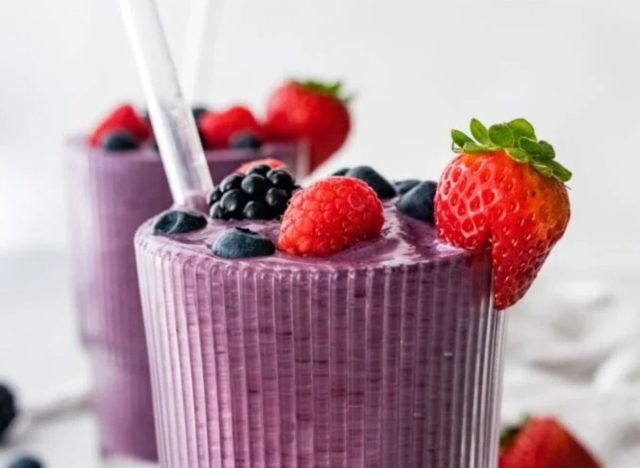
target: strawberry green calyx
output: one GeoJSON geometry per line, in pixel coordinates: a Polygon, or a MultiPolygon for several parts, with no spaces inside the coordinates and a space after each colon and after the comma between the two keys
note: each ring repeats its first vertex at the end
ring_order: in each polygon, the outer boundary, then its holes
{"type": "Polygon", "coordinates": [[[501,449],[505,449],[511,445],[522,430],[531,420],[531,416],[525,416],[521,421],[515,424],[506,427],[501,430],[500,436],[499,445],[501,449]]]}
{"type": "Polygon", "coordinates": [[[495,124],[488,128],[476,119],[472,119],[470,125],[471,137],[459,130],[452,130],[453,148],[455,152],[474,153],[492,152],[504,150],[511,158],[520,163],[531,165],[535,170],[545,176],[554,178],[562,182],[568,182],[572,176],[572,172],[556,161],[554,148],[546,141],[537,139],[534,128],[528,121],[522,118],[518,118],[506,123],[495,124]]]}
{"type": "Polygon", "coordinates": [[[331,97],[345,104],[349,103],[353,99],[353,95],[344,95],[343,83],[341,81],[329,82],[324,82],[317,80],[292,80],[298,85],[305,89],[331,97]]]}

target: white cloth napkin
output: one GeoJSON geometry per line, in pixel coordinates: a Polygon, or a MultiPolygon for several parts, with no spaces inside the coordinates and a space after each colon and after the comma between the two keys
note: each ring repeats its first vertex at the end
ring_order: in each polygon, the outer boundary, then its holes
{"type": "Polygon", "coordinates": [[[503,413],[505,423],[515,422],[525,415],[551,414],[557,417],[577,435],[608,468],[640,468],[640,307],[636,304],[624,303],[608,283],[597,281],[575,281],[564,283],[535,294],[510,311],[506,362],[503,413]]]}

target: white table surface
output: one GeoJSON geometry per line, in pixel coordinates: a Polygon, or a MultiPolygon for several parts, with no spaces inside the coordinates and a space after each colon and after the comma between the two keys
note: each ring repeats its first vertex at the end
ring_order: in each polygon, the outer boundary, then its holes
{"type": "MultiPolygon", "coordinates": [[[[631,275],[621,275],[614,282],[569,282],[561,288],[536,285],[533,301],[527,301],[517,310],[511,311],[503,412],[506,420],[513,420],[524,414],[550,413],[558,416],[602,458],[608,468],[637,468],[640,464],[640,373],[633,343],[640,341],[640,315],[637,304],[640,294],[631,275]],[[636,361],[624,357],[630,354],[636,361]]],[[[24,401],[31,401],[70,381],[86,381],[87,366],[77,341],[69,282],[70,275],[68,261],[63,254],[44,251],[0,257],[0,381],[8,381],[18,389],[24,401]]],[[[103,466],[96,452],[96,425],[90,410],[70,412],[45,424],[37,425],[0,450],[0,468],[16,455],[26,453],[35,454],[53,468],[89,468],[103,466]]],[[[128,463],[111,461],[108,466],[134,466],[128,463]]]]}

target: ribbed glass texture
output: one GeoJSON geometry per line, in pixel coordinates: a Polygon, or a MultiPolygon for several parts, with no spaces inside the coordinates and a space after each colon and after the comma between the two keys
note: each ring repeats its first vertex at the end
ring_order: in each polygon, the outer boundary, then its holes
{"type": "MultiPolygon", "coordinates": [[[[157,459],[147,351],[141,309],[133,242],[135,231],[142,222],[171,206],[172,200],[158,153],[150,149],[114,153],[86,146],[82,140],[72,140],[67,147],[66,165],[74,272],[74,286],[80,333],[91,360],[101,448],[105,455],[124,455],[150,460],[157,459]]],[[[259,153],[248,150],[207,151],[207,158],[215,180],[219,180],[243,163],[256,157],[279,157],[295,170],[298,160],[305,161],[306,155],[303,145],[287,144],[265,145],[259,153]]]]}
{"type": "Polygon", "coordinates": [[[356,269],[251,267],[251,261],[235,265],[212,256],[192,255],[170,243],[152,242],[139,232],[136,242],[145,323],[149,347],[161,466],[168,468],[304,468],[315,467],[338,468],[495,468],[497,461],[497,430],[502,372],[504,314],[491,310],[489,260],[484,256],[456,255],[404,266],[356,269]]]}

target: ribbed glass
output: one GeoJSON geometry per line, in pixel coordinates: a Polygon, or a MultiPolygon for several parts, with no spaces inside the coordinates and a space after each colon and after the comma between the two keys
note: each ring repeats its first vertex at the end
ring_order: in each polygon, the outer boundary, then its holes
{"type": "MultiPolygon", "coordinates": [[[[144,221],[170,206],[172,202],[159,155],[151,149],[115,153],[87,147],[81,139],[68,144],[66,162],[74,270],[74,285],[81,338],[92,361],[96,402],[102,450],[105,455],[124,455],[151,460],[157,459],[155,436],[153,425],[149,368],[137,277],[133,240],[136,229],[144,221]]],[[[227,150],[207,152],[207,157],[215,180],[219,180],[242,163],[257,157],[279,157],[295,170],[298,160],[305,161],[307,156],[302,145],[288,144],[264,145],[259,153],[248,150],[227,150]]]]}
{"type": "Polygon", "coordinates": [[[140,231],[136,243],[145,323],[149,347],[161,466],[168,468],[260,468],[264,467],[389,468],[495,468],[497,461],[497,427],[501,387],[504,314],[491,310],[489,260],[484,256],[459,255],[405,266],[355,269],[251,267],[251,262],[232,263],[209,256],[191,254],[169,243],[153,242],[140,231]]]}

